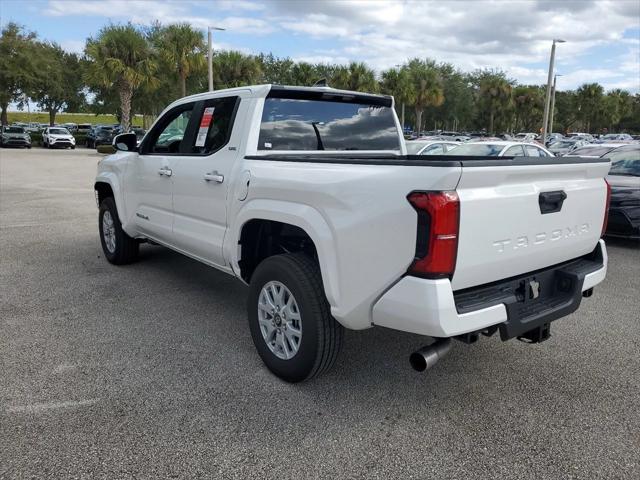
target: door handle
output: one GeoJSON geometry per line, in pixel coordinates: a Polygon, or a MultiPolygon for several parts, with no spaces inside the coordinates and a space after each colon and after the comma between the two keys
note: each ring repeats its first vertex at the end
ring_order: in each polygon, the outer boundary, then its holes
{"type": "Polygon", "coordinates": [[[224,176],[220,174],[216,171],[212,171],[214,172],[207,173],[203,175],[204,180],[208,182],[213,181],[217,183],[223,183],[224,179],[224,176]]]}
{"type": "Polygon", "coordinates": [[[167,167],[164,167],[158,170],[158,174],[162,176],[166,176],[168,177],[172,176],[172,171],[171,169],[167,167]]]}

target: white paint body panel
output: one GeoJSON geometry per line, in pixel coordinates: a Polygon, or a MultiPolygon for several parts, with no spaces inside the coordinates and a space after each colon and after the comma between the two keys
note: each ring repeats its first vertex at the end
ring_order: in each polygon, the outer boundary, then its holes
{"type": "MultiPolygon", "coordinates": [[[[134,237],[147,237],[216,268],[239,276],[239,240],[243,226],[252,219],[272,220],[298,226],[307,233],[316,245],[325,292],[334,317],[347,328],[364,329],[376,325],[432,336],[453,336],[502,322],[507,317],[503,305],[461,315],[456,314],[452,291],[507,277],[575,258],[592,251],[599,240],[604,212],[606,164],[462,167],[455,162],[434,166],[296,162],[244,158],[256,154],[261,113],[270,85],[203,94],[182,99],[170,106],[227,95],[242,95],[231,139],[224,149],[205,157],[149,156],[119,152],[100,161],[96,181],[111,185],[125,232],[134,237]],[[452,279],[428,280],[404,276],[415,255],[417,215],[405,197],[414,190],[457,190],[461,201],[460,233],[456,272],[452,279]],[[500,253],[494,243],[503,239],[536,238],[536,234],[588,223],[586,231],[558,242],[519,244],[517,239],[500,253]],[[537,199],[539,192],[563,189],[569,194],[560,214],[540,215],[537,199]],[[206,183],[201,176],[213,169],[224,175],[223,184],[206,183]],[[162,166],[174,171],[171,177],[157,175],[162,166]]],[[[588,275],[584,285],[594,285],[604,279],[604,271],[588,275]]],[[[341,152],[318,152],[335,156],[341,152]]],[[[399,154],[406,152],[402,141],[399,154]]]]}

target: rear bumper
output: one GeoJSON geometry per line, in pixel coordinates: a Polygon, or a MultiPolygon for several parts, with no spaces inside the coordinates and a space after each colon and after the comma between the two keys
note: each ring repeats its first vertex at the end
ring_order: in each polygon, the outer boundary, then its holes
{"type": "Polygon", "coordinates": [[[432,337],[450,337],[478,331],[493,326],[499,326],[502,338],[507,339],[571,313],[579,307],[583,292],[592,288],[605,278],[607,267],[607,254],[604,241],[600,240],[593,253],[575,260],[534,272],[490,284],[454,292],[448,279],[430,280],[406,276],[383,295],[373,308],[373,324],[432,337]],[[529,300],[521,298],[515,290],[522,287],[528,289],[531,281],[540,283],[540,298],[529,300]]]}

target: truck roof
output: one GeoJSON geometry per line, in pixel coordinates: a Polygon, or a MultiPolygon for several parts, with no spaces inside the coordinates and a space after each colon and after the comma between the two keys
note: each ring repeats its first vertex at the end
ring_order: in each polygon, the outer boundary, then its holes
{"type": "Polygon", "coordinates": [[[211,92],[205,92],[181,98],[171,104],[176,105],[186,102],[203,100],[216,97],[222,94],[226,95],[238,92],[251,92],[251,97],[256,98],[265,98],[271,91],[311,93],[315,92],[320,93],[330,93],[340,95],[359,97],[364,99],[368,97],[377,101],[384,100],[393,101],[392,96],[346,90],[337,89],[327,86],[314,86],[310,87],[302,86],[294,86],[274,84],[263,84],[259,85],[255,85],[216,90],[211,92]]]}

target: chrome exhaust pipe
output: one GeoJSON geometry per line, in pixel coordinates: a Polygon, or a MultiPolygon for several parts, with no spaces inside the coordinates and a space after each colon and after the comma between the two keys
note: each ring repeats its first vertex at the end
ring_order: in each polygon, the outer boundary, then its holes
{"type": "Polygon", "coordinates": [[[433,343],[418,350],[411,354],[409,360],[413,369],[417,371],[422,372],[434,366],[438,361],[441,358],[450,350],[452,342],[450,338],[437,339],[434,343],[433,343]]]}

